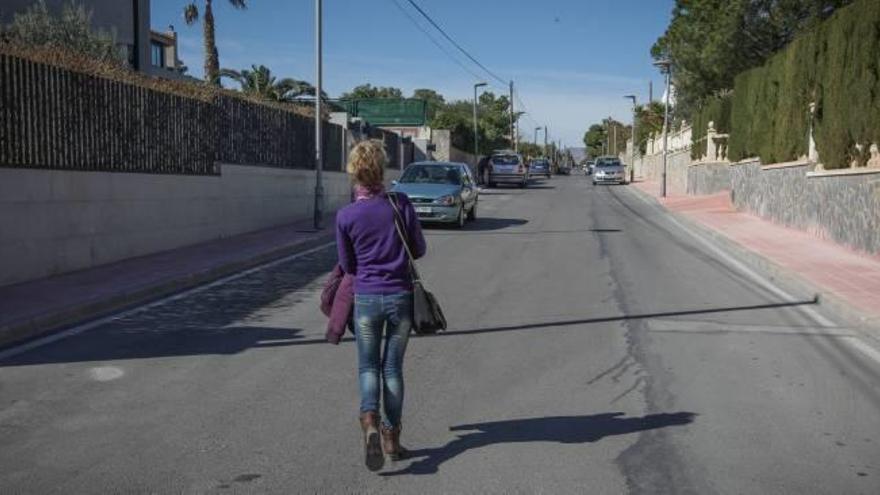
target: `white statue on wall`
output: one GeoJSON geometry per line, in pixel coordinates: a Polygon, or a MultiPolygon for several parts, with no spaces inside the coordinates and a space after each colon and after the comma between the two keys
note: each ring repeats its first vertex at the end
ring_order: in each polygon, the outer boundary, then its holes
{"type": "Polygon", "coordinates": [[[870,157],[866,165],[870,168],[880,168],[880,149],[878,149],[878,144],[874,143],[869,147],[870,157]]]}

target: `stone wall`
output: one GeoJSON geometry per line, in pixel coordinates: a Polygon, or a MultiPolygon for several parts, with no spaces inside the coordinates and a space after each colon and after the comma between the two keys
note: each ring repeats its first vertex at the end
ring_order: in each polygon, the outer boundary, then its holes
{"type": "Polygon", "coordinates": [[[777,168],[762,168],[759,162],[753,161],[730,166],[730,176],[733,202],[737,209],[749,211],[769,220],[791,227],[808,231],[816,235],[865,252],[876,254],[880,253],[880,174],[840,175],[829,174],[810,177],[806,174],[812,166],[807,164],[777,168]]]}
{"type": "MultiPolygon", "coordinates": [[[[0,168],[0,286],[50,276],[196,243],[213,240],[311,218],[313,205],[314,171],[220,164],[219,176],[197,176],[0,168]]],[[[331,212],[350,202],[350,181],[345,173],[326,171],[323,175],[326,198],[326,211],[331,212]]],[[[397,176],[397,172],[388,170],[389,180],[397,176]]]]}
{"type": "Polygon", "coordinates": [[[730,167],[730,163],[701,163],[688,166],[687,193],[693,195],[705,195],[712,194],[731,189],[730,167]]]}

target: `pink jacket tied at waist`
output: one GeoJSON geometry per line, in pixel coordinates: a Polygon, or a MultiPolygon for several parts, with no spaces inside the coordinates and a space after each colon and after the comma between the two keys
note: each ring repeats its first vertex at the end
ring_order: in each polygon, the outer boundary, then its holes
{"type": "Polygon", "coordinates": [[[321,310],[329,319],[325,336],[328,342],[338,344],[344,335],[346,327],[350,328],[354,302],[354,277],[343,272],[340,266],[336,265],[326,283],[321,295],[321,310]]]}

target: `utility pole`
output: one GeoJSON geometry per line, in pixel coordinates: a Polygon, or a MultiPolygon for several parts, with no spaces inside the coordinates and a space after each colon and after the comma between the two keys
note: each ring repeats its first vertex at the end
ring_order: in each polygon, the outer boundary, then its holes
{"type": "Polygon", "coordinates": [[[509,107],[510,129],[510,140],[513,145],[514,151],[518,151],[518,147],[517,138],[515,134],[514,107],[514,84],[512,80],[509,83],[509,107]]]}
{"type": "Polygon", "coordinates": [[[653,81],[649,81],[648,95],[649,93],[648,102],[649,104],[653,102],[653,81]]]}
{"type": "Polygon", "coordinates": [[[603,155],[611,155],[610,142],[610,137],[611,132],[610,128],[611,124],[611,117],[609,116],[605,122],[605,134],[603,155]]]}
{"type": "Polygon", "coordinates": [[[323,159],[322,154],[322,85],[322,0],[316,0],[315,27],[316,58],[315,115],[315,157],[316,181],[314,195],[314,211],[313,224],[315,231],[322,228],[324,193],[322,182],[323,159]]]}
{"type": "Polygon", "coordinates": [[[637,111],[637,97],[634,95],[627,95],[623,97],[629,99],[633,102],[633,115],[632,134],[633,150],[630,159],[630,182],[634,182],[634,171],[636,155],[640,151],[637,136],[637,124],[638,120],[637,111]]]}
{"type": "Polygon", "coordinates": [[[477,111],[478,97],[477,92],[479,87],[485,86],[488,84],[485,82],[481,82],[474,84],[473,116],[474,136],[474,155],[479,162],[479,154],[478,131],[478,118],[477,111]]]}
{"type": "Polygon", "coordinates": [[[670,89],[670,80],[672,68],[672,63],[668,60],[662,60],[654,63],[654,65],[660,68],[664,72],[666,77],[665,82],[666,88],[664,98],[664,114],[663,137],[663,164],[662,173],[661,194],[662,198],[667,196],[667,174],[668,146],[669,107],[670,89]]]}
{"type": "Polygon", "coordinates": [[[547,143],[548,141],[548,126],[544,126],[544,141],[543,154],[545,158],[549,158],[547,143]]]}
{"type": "Polygon", "coordinates": [[[614,154],[616,157],[619,153],[619,151],[617,141],[617,131],[618,127],[615,122],[613,126],[613,140],[614,154]]]}

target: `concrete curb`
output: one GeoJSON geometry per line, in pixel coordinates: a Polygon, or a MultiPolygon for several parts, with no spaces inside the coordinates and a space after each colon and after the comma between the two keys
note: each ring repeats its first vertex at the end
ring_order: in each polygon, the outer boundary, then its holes
{"type": "Polygon", "coordinates": [[[791,290],[811,294],[816,294],[822,307],[828,309],[833,314],[852,326],[863,330],[873,339],[880,341],[880,317],[867,314],[861,310],[854,307],[843,298],[828,290],[779,265],[760,254],[750,250],[721,233],[702,224],[681,213],[671,211],[653,196],[637,188],[631,188],[638,194],[647,199],[668,214],[672,215],[679,221],[720,246],[735,257],[751,267],[766,273],[771,281],[791,290]]]}
{"type": "Polygon", "coordinates": [[[125,309],[141,305],[189,289],[206,284],[230,275],[249,269],[331,242],[336,236],[331,228],[312,238],[304,239],[284,245],[245,259],[231,260],[197,272],[183,274],[129,291],[119,293],[111,297],[85,302],[74,306],[70,306],[29,319],[9,322],[0,326],[0,349],[7,348],[57,332],[69,327],[107,316],[125,309]]]}

